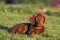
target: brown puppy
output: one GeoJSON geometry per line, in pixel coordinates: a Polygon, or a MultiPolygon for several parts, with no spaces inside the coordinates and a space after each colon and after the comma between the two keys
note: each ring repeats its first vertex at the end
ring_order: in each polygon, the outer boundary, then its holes
{"type": "Polygon", "coordinates": [[[39,14],[35,14],[31,16],[29,20],[30,20],[31,25],[34,25],[34,28],[33,26],[31,30],[30,30],[32,34],[40,34],[41,33],[45,34],[44,22],[45,23],[47,23],[48,20],[46,15],[42,13],[37,13],[39,14]]]}
{"type": "Polygon", "coordinates": [[[24,33],[31,34],[36,34],[45,33],[44,22],[47,22],[47,18],[45,14],[35,14],[31,16],[30,19],[30,23],[21,23],[17,24],[10,29],[10,33],[11,33],[14,34],[12,33],[19,34],[26,34],[24,33]]]}

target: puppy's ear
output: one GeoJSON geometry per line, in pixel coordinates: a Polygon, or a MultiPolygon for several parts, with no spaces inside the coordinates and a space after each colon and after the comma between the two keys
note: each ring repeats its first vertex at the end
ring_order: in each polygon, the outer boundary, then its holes
{"type": "Polygon", "coordinates": [[[35,24],[35,20],[36,14],[35,14],[31,16],[29,20],[32,25],[33,25],[35,24]]]}
{"type": "Polygon", "coordinates": [[[48,21],[47,15],[44,15],[44,22],[47,23],[48,21]]]}

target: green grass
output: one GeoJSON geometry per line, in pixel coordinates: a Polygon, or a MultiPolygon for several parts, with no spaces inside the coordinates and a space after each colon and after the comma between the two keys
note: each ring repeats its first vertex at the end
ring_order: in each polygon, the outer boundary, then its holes
{"type": "Polygon", "coordinates": [[[13,36],[7,32],[8,28],[10,28],[14,26],[15,24],[20,23],[29,22],[29,17],[33,14],[25,13],[19,13],[5,12],[0,12],[0,27],[1,27],[2,26],[7,29],[3,29],[0,28],[0,35],[0,40],[60,40],[60,17],[56,16],[48,16],[48,23],[46,24],[45,25],[46,30],[48,35],[50,36],[48,37],[44,37],[40,34],[41,35],[29,35],[31,36],[27,35],[22,35],[14,34],[13,36]]]}

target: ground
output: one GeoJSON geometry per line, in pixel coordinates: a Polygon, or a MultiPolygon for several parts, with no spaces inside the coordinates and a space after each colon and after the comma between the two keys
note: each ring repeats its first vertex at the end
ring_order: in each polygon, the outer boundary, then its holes
{"type": "Polygon", "coordinates": [[[53,16],[47,15],[48,17],[48,22],[49,23],[45,24],[45,28],[47,32],[47,34],[50,36],[46,37],[42,36],[41,34],[37,35],[22,35],[14,34],[12,35],[6,31],[15,25],[15,24],[20,23],[29,22],[29,17],[33,14],[27,13],[18,13],[5,11],[4,12],[0,11],[0,40],[60,40],[60,16],[53,16]]]}

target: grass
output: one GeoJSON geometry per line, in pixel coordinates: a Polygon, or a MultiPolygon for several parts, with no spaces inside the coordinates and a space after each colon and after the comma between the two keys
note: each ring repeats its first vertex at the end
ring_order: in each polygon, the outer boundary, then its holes
{"type": "Polygon", "coordinates": [[[6,28],[7,29],[2,29],[0,28],[0,40],[60,40],[60,17],[56,16],[48,16],[48,23],[46,24],[45,25],[46,30],[48,35],[50,36],[48,37],[44,37],[40,34],[41,35],[29,35],[31,36],[27,35],[22,35],[14,34],[12,38],[12,35],[7,32],[7,30],[13,26],[18,23],[29,22],[29,18],[32,14],[27,13],[29,14],[23,13],[19,13],[5,12],[0,12],[0,27],[2,27],[6,28]]]}

